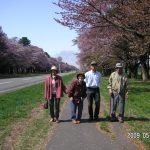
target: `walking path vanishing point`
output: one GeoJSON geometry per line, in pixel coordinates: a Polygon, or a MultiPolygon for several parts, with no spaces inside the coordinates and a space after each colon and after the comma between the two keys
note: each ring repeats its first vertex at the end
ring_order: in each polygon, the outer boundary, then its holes
{"type": "Polygon", "coordinates": [[[70,119],[69,112],[69,100],[65,105],[65,109],[61,110],[63,111],[61,115],[60,120],[61,121],[57,127],[55,128],[54,132],[51,136],[49,141],[46,147],[47,150],[67,150],[71,149],[72,150],[137,150],[137,147],[129,141],[125,135],[123,133],[122,129],[122,125],[117,122],[114,122],[113,124],[114,129],[113,130],[115,133],[117,137],[113,140],[107,135],[99,131],[96,127],[96,122],[93,122],[89,123],[88,121],[88,117],[87,100],[85,100],[84,103],[84,108],[83,113],[82,120],[81,124],[77,125],[72,123],[70,119]]]}

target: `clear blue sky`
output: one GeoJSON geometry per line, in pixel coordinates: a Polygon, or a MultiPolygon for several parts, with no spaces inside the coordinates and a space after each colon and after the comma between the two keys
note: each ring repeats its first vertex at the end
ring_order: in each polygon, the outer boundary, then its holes
{"type": "Polygon", "coordinates": [[[9,38],[16,37],[20,38],[23,37],[27,37],[31,40],[31,44],[42,48],[52,56],[54,56],[62,51],[71,50],[75,52],[77,52],[77,47],[75,46],[71,46],[73,45],[72,40],[77,36],[76,32],[55,22],[53,18],[58,16],[54,13],[60,9],[51,3],[53,2],[57,2],[59,0],[0,0],[0,25],[9,38]]]}

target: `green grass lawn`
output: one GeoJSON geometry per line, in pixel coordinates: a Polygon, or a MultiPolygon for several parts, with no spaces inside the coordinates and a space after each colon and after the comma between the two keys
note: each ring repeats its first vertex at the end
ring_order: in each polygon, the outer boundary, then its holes
{"type": "MultiPolygon", "coordinates": [[[[32,110],[37,107],[39,107],[40,104],[44,103],[44,83],[40,83],[40,84],[35,85],[25,88],[9,93],[0,95],[0,150],[5,141],[5,138],[10,135],[12,128],[14,124],[17,124],[17,122],[22,122],[27,119],[28,119],[31,114],[32,110]]],[[[28,129],[24,131],[23,136],[19,139],[23,140],[19,143],[21,143],[23,147],[25,146],[30,149],[33,149],[29,146],[36,145],[38,141],[36,140],[39,140],[44,137],[45,133],[49,131],[50,125],[48,122],[49,115],[48,114],[48,110],[44,110],[37,118],[36,117],[30,125],[28,125],[28,129]],[[27,137],[29,138],[24,138],[27,137]]],[[[66,86],[70,81],[74,76],[74,74],[71,74],[63,76],[63,80],[66,86]]],[[[65,98],[63,98],[61,102],[62,105],[65,99],[65,98]]],[[[18,147],[18,149],[23,149],[20,147],[18,147]]]]}
{"type": "MultiPolygon", "coordinates": [[[[130,81],[129,79],[129,96],[127,100],[126,99],[125,116],[125,122],[129,124],[130,128],[130,133],[134,133],[135,136],[134,137],[135,140],[139,140],[143,141],[148,147],[150,150],[150,81],[146,81],[144,82],[140,80],[135,80],[131,79],[130,81]],[[138,139],[136,136],[138,132],[140,136],[140,138],[138,139]],[[146,132],[146,136],[145,138],[145,134],[146,132]]],[[[108,82],[108,78],[107,77],[103,77],[101,87],[101,93],[104,97],[107,104],[108,106],[109,104],[109,98],[107,86],[108,82]]],[[[109,113],[109,110],[108,111],[109,113]]]]}

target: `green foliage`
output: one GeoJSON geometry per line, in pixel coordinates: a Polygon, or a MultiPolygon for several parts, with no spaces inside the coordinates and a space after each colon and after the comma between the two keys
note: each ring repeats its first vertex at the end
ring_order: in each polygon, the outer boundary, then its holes
{"type": "Polygon", "coordinates": [[[27,46],[30,45],[31,41],[26,37],[22,37],[19,41],[19,43],[25,45],[23,46],[27,46]]]}
{"type": "Polygon", "coordinates": [[[41,84],[37,85],[33,85],[33,86],[16,91],[11,93],[0,95],[0,104],[1,102],[0,109],[0,146],[1,148],[1,145],[4,141],[6,136],[10,133],[11,129],[11,125],[18,121],[19,121],[19,119],[27,118],[33,108],[40,104],[42,102],[43,94],[43,88],[44,86],[42,82],[41,84]]]}

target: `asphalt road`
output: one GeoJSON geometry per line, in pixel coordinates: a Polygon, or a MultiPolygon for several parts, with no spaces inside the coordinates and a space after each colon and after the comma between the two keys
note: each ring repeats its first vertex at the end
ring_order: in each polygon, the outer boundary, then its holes
{"type": "Polygon", "coordinates": [[[44,75],[40,76],[29,77],[19,78],[14,78],[4,79],[0,79],[0,93],[3,93],[16,90],[17,89],[32,85],[33,84],[35,84],[41,82],[45,79],[47,75],[44,75]]]}
{"type": "MultiPolygon", "coordinates": [[[[39,83],[44,81],[48,75],[42,75],[40,76],[27,77],[19,78],[12,78],[4,79],[0,79],[0,94],[3,93],[4,93],[16,90],[22,88],[35,84],[39,83]]],[[[63,74],[59,74],[62,76],[66,74],[70,74],[68,73],[61,73],[63,74]]]]}
{"type": "Polygon", "coordinates": [[[137,150],[136,146],[129,142],[129,140],[124,134],[122,129],[122,125],[117,122],[112,125],[116,128],[114,128],[114,132],[115,132],[117,137],[114,139],[112,139],[107,135],[101,132],[97,129],[96,122],[89,123],[88,120],[87,100],[85,100],[84,103],[84,108],[82,120],[82,123],[78,125],[72,123],[69,119],[69,100],[67,103],[64,109],[60,118],[61,122],[59,124],[55,129],[52,135],[51,136],[46,148],[46,150],[95,150],[137,150]]]}

